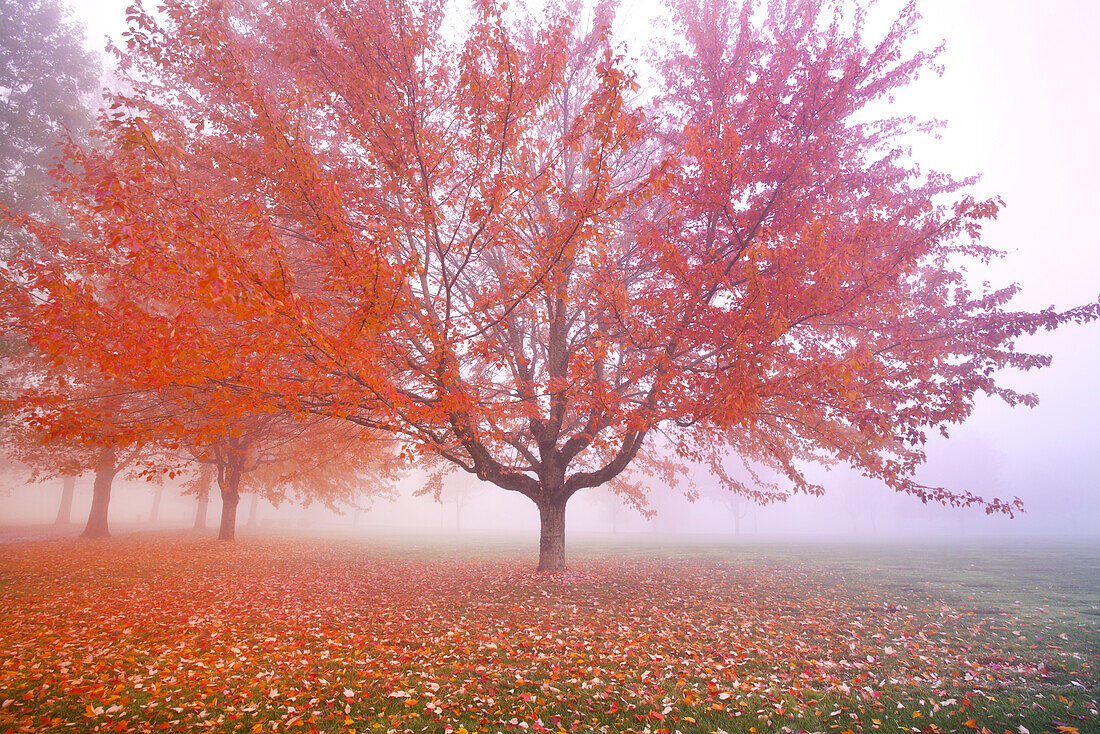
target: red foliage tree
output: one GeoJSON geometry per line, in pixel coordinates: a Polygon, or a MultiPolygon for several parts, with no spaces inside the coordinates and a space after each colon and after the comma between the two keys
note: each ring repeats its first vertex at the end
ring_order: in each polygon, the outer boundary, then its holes
{"type": "MultiPolygon", "coordinates": [[[[395,487],[398,473],[391,442],[370,434],[358,426],[334,419],[316,418],[310,421],[277,414],[257,416],[246,422],[239,421],[203,443],[188,443],[187,451],[197,463],[211,466],[222,497],[222,510],[218,538],[233,541],[236,533],[236,515],[242,491],[251,491],[277,505],[291,496],[304,505],[319,502],[333,509],[356,504],[359,498],[390,495],[395,487]]],[[[187,489],[201,498],[208,495],[211,477],[200,469],[199,478],[187,489]]]]}
{"type": "Polygon", "coordinates": [[[182,494],[196,497],[196,512],[192,530],[199,531],[205,530],[210,495],[215,479],[215,469],[212,465],[205,463],[201,463],[187,467],[183,474],[182,494]]]}
{"type": "Polygon", "coordinates": [[[635,72],[610,35],[610,10],[599,5],[590,31],[576,26],[577,4],[538,19],[509,17],[489,0],[478,1],[458,41],[441,3],[307,0],[283,6],[174,0],[159,18],[134,8],[126,58],[134,86],[101,125],[102,152],[73,151],[63,173],[80,238],[32,225],[45,247],[98,283],[94,290],[61,270],[24,262],[20,285],[44,297],[29,323],[78,323],[80,339],[33,336],[49,354],[81,355],[142,389],[204,389],[233,410],[282,410],[344,418],[403,438],[410,453],[440,458],[537,504],[541,518],[540,569],[563,567],[565,504],[575,492],[625,478],[628,468],[673,480],[677,464],[706,461],[731,490],[765,501],[797,492],[821,493],[800,468],[804,461],[845,462],[898,491],[929,500],[1011,514],[1018,502],[921,485],[915,478],[927,432],[965,419],[980,392],[1027,405],[1034,401],[995,382],[999,367],[1040,368],[1048,359],[1016,350],[1018,336],[1097,316],[1097,305],[1028,314],[1007,309],[1015,289],[973,293],[960,263],[998,254],[978,240],[982,221],[995,217],[1001,202],[973,200],[964,181],[922,172],[906,157],[904,137],[918,125],[899,118],[869,121],[868,107],[912,80],[932,56],[903,53],[916,17],[911,6],[877,43],[864,38],[861,11],[813,1],[769,3],[681,0],[674,12],[680,36],[665,49],[653,104],[639,102],[635,72]],[[777,471],[790,485],[750,487],[725,473],[721,459],[732,452],[777,471]]]}
{"type": "Polygon", "coordinates": [[[24,355],[4,360],[7,373],[0,408],[4,415],[4,429],[0,436],[0,452],[30,468],[32,481],[54,476],[64,477],[65,489],[56,524],[68,524],[75,477],[89,471],[94,473],[93,499],[82,537],[100,538],[109,536],[108,516],[114,478],[149,450],[145,433],[150,422],[148,397],[113,390],[101,382],[89,383],[71,379],[53,369],[44,368],[39,359],[29,359],[24,355]],[[27,370],[20,379],[13,379],[21,370],[27,370]]]}

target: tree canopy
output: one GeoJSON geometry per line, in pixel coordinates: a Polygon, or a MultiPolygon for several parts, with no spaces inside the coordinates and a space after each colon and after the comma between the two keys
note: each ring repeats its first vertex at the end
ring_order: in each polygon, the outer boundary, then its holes
{"type": "Polygon", "coordinates": [[[615,481],[628,499],[639,500],[631,472],[673,481],[679,464],[706,462],[729,490],[762,501],[824,490],[805,475],[806,462],[843,462],[898,491],[933,501],[1012,514],[1019,502],[919,483],[927,434],[966,419],[979,393],[1026,405],[1034,401],[996,382],[999,368],[1041,368],[1049,359],[1016,349],[1018,336],[1097,317],[1097,305],[1029,313],[1008,308],[1016,288],[975,291],[963,266],[998,256],[979,236],[1002,202],[972,198],[969,181],[919,169],[905,150],[918,121],[874,117],[875,106],[932,64],[935,54],[905,52],[917,19],[910,4],[881,39],[865,37],[863,10],[845,3],[682,0],[674,5],[675,37],[658,50],[653,85],[640,90],[638,67],[611,32],[612,6],[600,3],[585,26],[577,2],[535,16],[476,0],[470,18],[436,0],[306,0],[290,4],[168,1],[158,16],[135,7],[123,60],[131,83],[99,125],[100,149],[70,147],[62,175],[65,203],[82,231],[77,235],[24,219],[51,259],[23,259],[5,297],[35,345],[58,359],[85,360],[111,379],[145,390],[197,392],[224,414],[264,411],[345,419],[401,439],[406,458],[442,461],[537,503],[542,520],[541,569],[563,566],[565,502],[577,491],[615,481]],[[730,453],[784,476],[786,485],[740,482],[722,466],[730,453]]]}
{"type": "MultiPolygon", "coordinates": [[[[35,212],[48,218],[58,213],[48,193],[51,183],[48,173],[58,152],[58,145],[65,135],[82,136],[94,121],[92,97],[98,91],[100,68],[98,57],[84,48],[82,28],[69,19],[63,7],[53,0],[1,0],[0,5],[0,205],[14,210],[35,212]]],[[[11,245],[0,241],[0,253],[7,254],[11,245]]],[[[9,227],[2,232],[5,239],[14,233],[9,227]]]]}

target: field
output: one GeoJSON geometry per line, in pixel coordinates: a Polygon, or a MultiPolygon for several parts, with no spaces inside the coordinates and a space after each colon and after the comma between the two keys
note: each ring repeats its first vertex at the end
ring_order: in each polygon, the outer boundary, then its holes
{"type": "Polygon", "coordinates": [[[1100,560],[1096,547],[1056,546],[1037,548],[714,545],[651,546],[572,543],[567,573],[536,575],[530,545],[485,539],[427,545],[293,538],[244,538],[233,545],[182,535],[146,535],[96,542],[65,540],[13,543],[0,548],[0,731],[431,732],[838,732],[984,732],[1018,734],[1100,732],[1097,708],[1100,655],[1100,560]]]}

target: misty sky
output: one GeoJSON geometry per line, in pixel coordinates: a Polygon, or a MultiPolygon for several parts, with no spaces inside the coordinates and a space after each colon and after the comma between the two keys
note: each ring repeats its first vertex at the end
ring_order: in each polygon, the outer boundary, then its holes
{"type": "MultiPolygon", "coordinates": [[[[931,74],[900,94],[892,111],[946,120],[940,139],[913,140],[914,157],[923,165],[962,177],[980,172],[979,196],[1000,195],[1008,206],[986,230],[985,242],[1008,252],[1005,259],[986,269],[971,271],[976,284],[988,279],[995,287],[1018,281],[1023,291],[1013,304],[1021,309],[1066,308],[1100,297],[1100,248],[1095,223],[1100,200],[1100,98],[1094,92],[1100,64],[1100,4],[1091,0],[1061,0],[1040,4],[1018,0],[919,0],[923,47],[945,40],[942,78],[931,74]]],[[[1041,533],[1097,533],[1100,526],[1100,451],[1097,447],[1100,388],[1093,372],[1100,361],[1100,325],[1094,324],[1027,339],[1020,346],[1054,355],[1053,367],[1039,373],[1003,374],[1005,385],[1040,394],[1039,408],[1010,410],[992,401],[981,401],[970,422],[953,429],[951,441],[933,441],[922,481],[981,494],[1023,498],[1028,514],[1011,522],[970,513],[959,516],[891,493],[842,470],[819,475],[834,492],[828,499],[798,498],[782,508],[767,508],[757,513],[758,526],[795,535],[823,529],[845,536],[874,525],[877,532],[894,533],[905,528],[1012,538],[1041,533]]],[[[616,520],[626,528],[680,530],[695,526],[716,532],[731,523],[717,504],[694,505],[658,498],[665,510],[655,526],[626,512],[616,520]]],[[[464,525],[490,527],[505,522],[499,510],[507,510],[522,526],[538,524],[532,503],[488,486],[473,497],[464,512],[464,525]]],[[[74,11],[89,29],[90,45],[101,48],[105,34],[119,35],[126,0],[75,0],[74,11]]],[[[372,512],[376,523],[400,523],[413,516],[430,525],[454,523],[446,510],[419,502],[372,512]]],[[[55,512],[58,489],[53,484],[0,496],[0,510],[13,510],[16,501],[35,500],[36,516],[55,512]]],[[[569,528],[595,529],[609,522],[613,514],[595,497],[570,506],[569,528]]],[[[627,28],[650,28],[647,14],[630,5],[627,28]]],[[[78,496],[74,520],[88,503],[78,496]]],[[[139,514],[119,508],[120,518],[139,514]]],[[[880,12],[899,3],[882,1],[880,12]]],[[[90,496],[90,481],[78,491],[90,496]]]]}

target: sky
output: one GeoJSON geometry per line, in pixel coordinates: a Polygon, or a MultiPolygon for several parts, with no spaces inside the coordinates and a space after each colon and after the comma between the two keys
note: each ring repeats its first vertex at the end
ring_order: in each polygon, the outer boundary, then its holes
{"type": "MultiPolygon", "coordinates": [[[[938,139],[914,139],[914,154],[923,166],[962,176],[981,174],[977,194],[1002,196],[1007,206],[996,221],[986,226],[984,241],[1007,252],[1005,259],[971,273],[976,283],[988,280],[994,287],[1018,282],[1023,290],[1012,305],[1021,309],[1066,308],[1100,298],[1100,243],[1095,222],[1100,210],[1100,96],[1094,92],[1100,64],[1100,4],[1091,0],[1056,0],[1041,4],[1020,0],[920,0],[922,47],[945,41],[942,77],[930,74],[899,94],[891,111],[947,121],[938,139]]],[[[1100,364],[1100,323],[1025,339],[1021,347],[1054,355],[1052,367],[1039,372],[1003,375],[1004,384],[1040,395],[1039,407],[1010,409],[991,400],[981,400],[969,422],[953,429],[950,440],[933,440],[921,481],[984,494],[1023,498],[1027,514],[1012,521],[924,506],[911,497],[898,497],[844,470],[818,474],[832,491],[826,499],[804,498],[744,515],[741,529],[789,535],[953,535],[1010,540],[1042,535],[1061,536],[1100,535],[1100,429],[1100,382],[1095,377],[1095,365],[1100,364]]],[[[571,528],[598,530],[612,524],[636,532],[697,530],[725,533],[732,525],[732,513],[707,499],[693,505],[658,493],[659,518],[649,523],[628,512],[613,511],[598,497],[574,499],[568,521],[571,528]]],[[[463,513],[466,527],[537,527],[537,515],[531,502],[487,486],[473,493],[463,513]]],[[[366,523],[451,525],[455,509],[421,500],[407,500],[398,505],[382,506],[358,519],[366,523]]],[[[87,26],[90,45],[102,49],[107,33],[117,37],[124,24],[124,0],[74,0],[74,14],[87,26]]],[[[655,26],[649,20],[659,6],[623,2],[625,33],[642,33],[655,26]]],[[[56,512],[56,496],[38,491],[36,517],[56,512]]],[[[886,21],[899,3],[883,0],[872,16],[886,21]]],[[[275,509],[264,508],[272,522],[281,522],[275,509]]]]}

